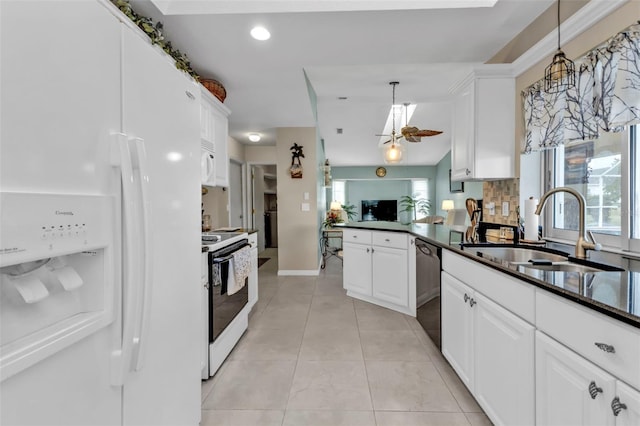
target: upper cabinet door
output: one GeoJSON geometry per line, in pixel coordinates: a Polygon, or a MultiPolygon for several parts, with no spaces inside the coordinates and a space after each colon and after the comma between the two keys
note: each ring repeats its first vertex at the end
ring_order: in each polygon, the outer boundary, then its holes
{"type": "Polygon", "coordinates": [[[462,181],[512,178],[515,173],[515,80],[509,68],[502,65],[486,65],[476,69],[454,89],[454,101],[452,147],[452,180],[462,181]]]}
{"type": "Polygon", "coordinates": [[[104,6],[95,1],[65,2],[1,1],[0,6],[0,40],[1,130],[2,151],[0,157],[0,184],[3,191],[28,191],[64,193],[103,194],[110,191],[109,134],[120,131],[120,51],[119,22],[104,6]]]}
{"type": "Polygon", "coordinates": [[[228,144],[228,116],[230,112],[222,103],[203,87],[201,89],[201,113],[200,117],[201,127],[201,137],[203,146],[209,146],[213,145],[211,149],[215,152],[213,165],[214,175],[204,184],[225,187],[229,187],[229,167],[228,144]]]}

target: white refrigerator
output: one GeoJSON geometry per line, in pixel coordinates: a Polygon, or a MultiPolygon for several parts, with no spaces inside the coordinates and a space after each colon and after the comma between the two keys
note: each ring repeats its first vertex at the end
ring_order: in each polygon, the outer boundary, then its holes
{"type": "Polygon", "coordinates": [[[0,425],[197,425],[200,419],[200,380],[199,339],[202,322],[200,318],[200,199],[199,88],[106,1],[4,1],[0,2],[0,216],[0,425]]]}

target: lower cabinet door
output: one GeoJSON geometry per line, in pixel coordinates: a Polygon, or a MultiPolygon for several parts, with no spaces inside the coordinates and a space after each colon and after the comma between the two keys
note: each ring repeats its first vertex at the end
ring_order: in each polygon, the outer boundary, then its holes
{"type": "Polygon", "coordinates": [[[356,244],[345,242],[343,245],[343,285],[346,290],[351,291],[365,295],[372,296],[371,249],[370,245],[356,244]]]}
{"type": "Polygon", "coordinates": [[[469,303],[473,295],[472,289],[447,273],[443,271],[441,286],[441,318],[442,340],[442,353],[452,366],[465,385],[473,392],[473,329],[472,312],[469,303]]]}
{"type": "Polygon", "coordinates": [[[474,317],[474,395],[494,424],[515,425],[534,425],[535,419],[534,326],[521,319],[482,295],[476,292],[469,303],[474,317]]]}
{"type": "Polygon", "coordinates": [[[624,408],[612,400],[610,404],[611,413],[615,418],[615,422],[616,426],[635,426],[640,425],[640,392],[617,380],[616,387],[616,397],[618,398],[617,402],[624,405],[624,408]]]}
{"type": "MultiPolygon", "coordinates": [[[[611,402],[614,397],[615,379],[607,373],[569,349],[537,330],[536,335],[536,420],[538,425],[552,425],[565,426],[574,425],[613,426],[615,420],[610,407],[611,402]]],[[[636,416],[636,421],[628,424],[640,424],[636,416]]]]}
{"type": "Polygon", "coordinates": [[[374,246],[372,258],[372,294],[374,298],[408,308],[409,301],[408,292],[408,261],[407,250],[393,248],[374,246]]]}

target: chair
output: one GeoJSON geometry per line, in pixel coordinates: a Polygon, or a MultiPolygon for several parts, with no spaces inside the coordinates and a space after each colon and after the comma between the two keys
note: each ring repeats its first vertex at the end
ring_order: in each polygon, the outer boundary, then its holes
{"type": "Polygon", "coordinates": [[[437,224],[441,224],[445,221],[443,216],[432,215],[434,216],[427,216],[417,220],[414,220],[413,223],[422,223],[437,224]]]}
{"type": "Polygon", "coordinates": [[[464,209],[453,209],[447,211],[447,217],[445,223],[447,225],[465,225],[467,216],[467,211],[464,209]]]}

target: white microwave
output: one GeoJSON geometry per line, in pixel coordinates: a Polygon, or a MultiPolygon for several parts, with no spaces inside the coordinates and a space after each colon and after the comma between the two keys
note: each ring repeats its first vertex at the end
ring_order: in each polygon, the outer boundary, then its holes
{"type": "Polygon", "coordinates": [[[206,140],[201,140],[201,181],[202,185],[215,186],[215,147],[214,143],[206,140]]]}

